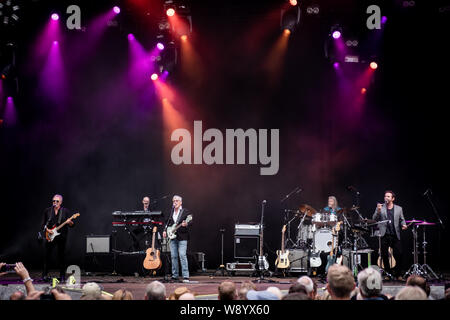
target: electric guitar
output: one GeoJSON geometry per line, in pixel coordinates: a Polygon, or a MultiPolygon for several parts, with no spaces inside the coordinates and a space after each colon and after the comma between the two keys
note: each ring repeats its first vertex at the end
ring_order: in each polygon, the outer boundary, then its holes
{"type": "MultiPolygon", "coordinates": [[[[166,231],[167,232],[167,236],[169,240],[169,241],[175,239],[177,235],[176,236],[176,232],[182,225],[182,223],[181,223],[177,225],[176,224],[175,222],[173,225],[168,227],[166,231]]],[[[187,223],[189,223],[191,220],[192,222],[192,215],[188,215],[185,221],[187,223]]]]}
{"type": "Polygon", "coordinates": [[[257,266],[258,266],[258,270],[263,271],[265,271],[269,269],[269,264],[267,260],[266,256],[263,255],[263,227],[261,224],[260,229],[261,227],[260,236],[260,247],[257,266]]]}
{"type": "Polygon", "coordinates": [[[282,229],[282,235],[281,250],[277,250],[277,258],[275,262],[276,267],[280,269],[282,269],[289,268],[290,264],[289,257],[288,259],[289,254],[289,250],[285,250],[285,237],[286,225],[284,225],[282,229]]]}
{"type": "Polygon", "coordinates": [[[46,240],[49,242],[51,242],[55,239],[54,238],[61,234],[58,231],[70,221],[73,219],[77,219],[76,218],[81,215],[78,213],[76,213],[66,220],[65,222],[58,226],[56,227],[55,225],[52,229],[46,228],[45,233],[46,240]]]}
{"type": "Polygon", "coordinates": [[[332,229],[332,247],[330,253],[330,254],[327,258],[327,264],[325,270],[325,272],[328,272],[328,268],[335,263],[336,263],[336,255],[334,252],[335,240],[335,236],[337,236],[340,229],[340,225],[342,222],[343,221],[339,222],[338,222],[336,226],[332,229]]]}
{"type": "Polygon", "coordinates": [[[160,250],[155,250],[155,236],[157,229],[156,225],[153,229],[152,242],[152,247],[147,249],[146,252],[146,256],[143,262],[143,265],[145,269],[149,270],[153,270],[161,268],[162,264],[160,257],[160,250]]]}

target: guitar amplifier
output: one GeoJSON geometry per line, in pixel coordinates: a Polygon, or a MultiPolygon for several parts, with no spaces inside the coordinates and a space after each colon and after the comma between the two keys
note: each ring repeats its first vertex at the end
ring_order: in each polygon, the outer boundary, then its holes
{"type": "Polygon", "coordinates": [[[368,249],[366,249],[355,251],[347,249],[343,249],[342,251],[343,261],[342,259],[342,264],[346,266],[351,270],[353,270],[353,257],[355,260],[355,264],[360,267],[357,269],[366,268],[372,265],[373,263],[375,266],[377,261],[373,261],[372,258],[372,254],[374,250],[368,249]]]}
{"type": "Polygon", "coordinates": [[[240,236],[259,236],[260,232],[260,224],[236,224],[235,227],[235,236],[239,235],[240,236]]]}
{"type": "Polygon", "coordinates": [[[255,255],[257,255],[259,251],[259,236],[242,236],[234,235],[234,259],[255,259],[255,255]]]}
{"type": "Polygon", "coordinates": [[[108,235],[89,235],[87,236],[86,237],[86,253],[109,253],[110,251],[110,236],[108,235]]]}
{"type": "Polygon", "coordinates": [[[290,264],[289,268],[288,269],[289,272],[307,272],[308,264],[308,254],[307,250],[299,249],[289,249],[289,253],[288,257],[290,264]]]}

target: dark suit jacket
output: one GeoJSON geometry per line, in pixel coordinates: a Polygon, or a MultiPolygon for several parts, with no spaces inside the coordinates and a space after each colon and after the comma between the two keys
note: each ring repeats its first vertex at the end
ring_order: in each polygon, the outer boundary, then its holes
{"type": "MultiPolygon", "coordinates": [[[[176,222],[173,221],[173,208],[170,212],[170,214],[165,224],[164,230],[168,229],[166,228],[176,223],[177,225],[179,224],[184,220],[186,220],[187,216],[191,214],[189,210],[183,207],[182,206],[181,212],[178,216],[178,218],[176,222]]],[[[176,239],[181,241],[184,240],[189,240],[190,238],[190,231],[192,224],[192,220],[188,223],[187,227],[181,227],[176,231],[176,235],[177,235],[176,239]]]]}
{"type": "MultiPolygon", "coordinates": [[[[62,207],[61,207],[57,216],[56,217],[56,225],[60,225],[60,224],[65,222],[68,218],[70,218],[72,214],[70,210],[66,208],[62,207]]],[[[53,207],[49,207],[49,208],[44,209],[42,227],[43,230],[46,226],[48,228],[52,228],[53,226],[51,222],[48,221],[52,217],[53,213],[53,207]]],[[[65,226],[61,228],[58,232],[62,233],[59,237],[63,238],[67,238],[68,229],[69,225],[67,223],[65,226]]],[[[72,221],[75,223],[74,219],[72,221]]]]}
{"type": "MultiPolygon", "coordinates": [[[[400,240],[400,236],[401,226],[406,225],[405,219],[403,214],[402,207],[398,206],[399,205],[394,205],[394,224],[395,230],[398,240],[400,240]]],[[[388,220],[387,211],[386,205],[384,203],[379,214],[375,208],[375,210],[374,216],[373,214],[373,219],[378,221],[387,220],[388,220]]],[[[384,223],[377,226],[380,233],[380,236],[384,236],[386,231],[386,223],[384,223]]]]}

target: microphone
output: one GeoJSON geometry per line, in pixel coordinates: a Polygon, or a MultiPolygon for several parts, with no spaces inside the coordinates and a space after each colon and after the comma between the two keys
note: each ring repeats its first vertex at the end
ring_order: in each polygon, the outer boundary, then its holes
{"type": "Polygon", "coordinates": [[[298,189],[295,193],[297,194],[303,191],[303,189],[299,187],[297,187],[298,189]]]}

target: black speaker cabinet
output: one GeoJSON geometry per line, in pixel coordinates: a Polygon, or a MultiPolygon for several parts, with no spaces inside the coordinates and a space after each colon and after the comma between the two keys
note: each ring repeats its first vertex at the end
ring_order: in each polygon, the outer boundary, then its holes
{"type": "Polygon", "coordinates": [[[113,270],[113,254],[111,253],[95,253],[97,254],[90,253],[86,253],[84,257],[84,270],[87,272],[98,272],[111,273],[113,270]]]}
{"type": "Polygon", "coordinates": [[[306,250],[298,249],[289,249],[289,254],[288,256],[290,264],[289,271],[292,272],[305,272],[307,271],[308,263],[308,253],[306,250]]]}
{"type": "Polygon", "coordinates": [[[259,252],[259,236],[244,236],[234,235],[234,259],[254,259],[256,254],[257,256],[259,252]]]}

